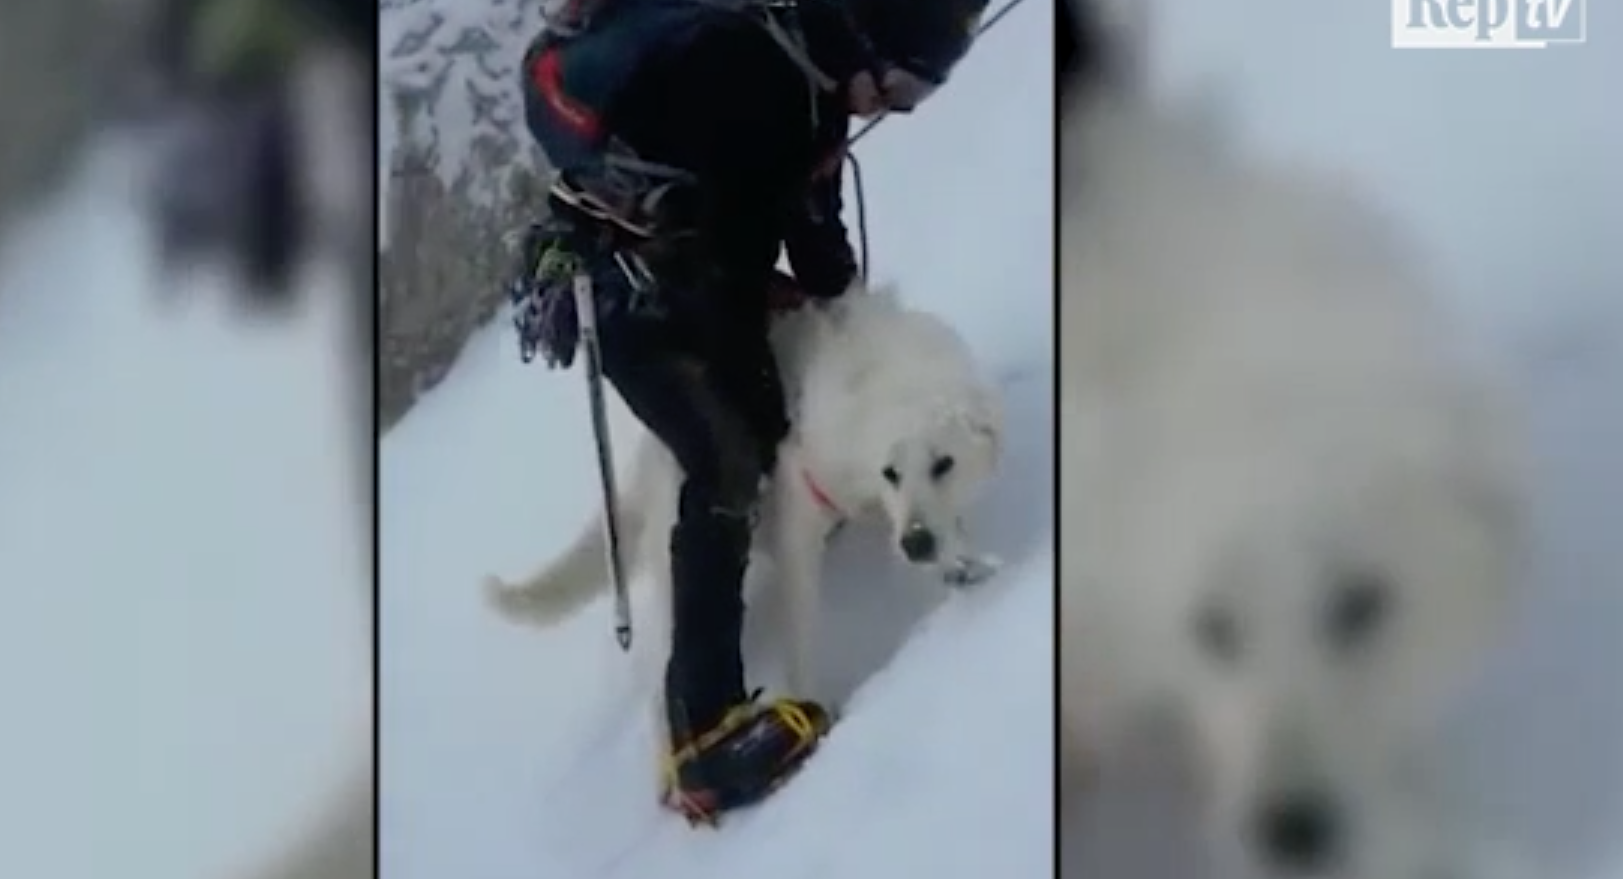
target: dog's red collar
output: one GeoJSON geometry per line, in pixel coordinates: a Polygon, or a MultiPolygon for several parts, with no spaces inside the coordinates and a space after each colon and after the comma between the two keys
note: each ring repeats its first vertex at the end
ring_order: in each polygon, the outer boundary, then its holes
{"type": "Polygon", "coordinates": [[[813,476],[808,468],[801,467],[800,474],[804,485],[816,504],[827,512],[837,517],[843,518],[843,514],[832,498],[820,485],[813,476]]]}

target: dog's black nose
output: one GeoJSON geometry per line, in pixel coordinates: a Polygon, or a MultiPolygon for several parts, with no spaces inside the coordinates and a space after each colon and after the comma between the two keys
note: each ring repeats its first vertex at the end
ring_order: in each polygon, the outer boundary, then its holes
{"type": "Polygon", "coordinates": [[[900,541],[901,549],[908,560],[915,563],[921,563],[933,561],[937,555],[938,547],[936,538],[933,532],[927,528],[921,527],[912,527],[905,532],[900,541]]]}
{"type": "Polygon", "coordinates": [[[1256,842],[1261,852],[1273,865],[1290,873],[1317,873],[1331,865],[1337,855],[1341,838],[1342,825],[1340,811],[1331,800],[1318,793],[1292,795],[1266,804],[1257,816],[1256,842]]]}

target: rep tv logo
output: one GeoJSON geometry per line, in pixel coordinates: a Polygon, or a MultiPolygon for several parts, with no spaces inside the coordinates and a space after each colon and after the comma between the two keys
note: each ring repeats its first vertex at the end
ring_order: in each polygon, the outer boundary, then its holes
{"type": "Polygon", "coordinates": [[[1392,0],[1392,46],[1397,48],[1454,49],[1497,48],[1543,48],[1553,45],[1585,43],[1585,0],[1392,0]]]}

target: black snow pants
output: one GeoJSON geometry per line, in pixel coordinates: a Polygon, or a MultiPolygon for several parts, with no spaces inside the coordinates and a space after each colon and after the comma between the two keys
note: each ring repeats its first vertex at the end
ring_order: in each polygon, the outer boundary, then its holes
{"type": "Polygon", "coordinates": [[[739,336],[739,346],[723,352],[706,352],[690,344],[681,329],[666,319],[620,314],[600,327],[605,376],[639,420],[669,448],[686,474],[680,493],[678,520],[670,536],[673,617],[672,646],[665,684],[672,731],[680,735],[705,731],[746,697],[741,650],[743,617],[742,586],[760,484],[773,465],[778,443],[786,432],[780,381],[763,337],[758,344],[739,336]]]}
{"type": "Polygon", "coordinates": [[[767,288],[791,206],[802,201],[819,144],[803,76],[754,24],[710,28],[665,63],[655,63],[630,86],[614,120],[614,130],[642,158],[692,172],[699,184],[697,216],[703,231],[684,265],[656,269],[661,314],[644,316],[629,308],[600,327],[607,378],[639,419],[670,448],[685,472],[677,523],[670,537],[674,618],[665,692],[675,741],[706,731],[746,698],[742,653],[743,580],[760,486],[788,429],[780,377],[768,341],[767,288]]]}

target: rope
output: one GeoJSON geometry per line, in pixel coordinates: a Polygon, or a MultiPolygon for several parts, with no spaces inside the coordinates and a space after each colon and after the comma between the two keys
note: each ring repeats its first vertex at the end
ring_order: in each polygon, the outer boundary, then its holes
{"type": "Polygon", "coordinates": [[[865,282],[869,279],[869,242],[866,207],[861,165],[855,154],[847,151],[846,159],[851,168],[853,187],[855,192],[860,248],[860,261],[859,266],[861,279],[865,282]]]}
{"type": "MultiPolygon", "coordinates": [[[[851,168],[853,187],[856,198],[856,205],[860,246],[860,275],[865,283],[869,276],[870,257],[866,207],[861,165],[852,147],[890,115],[886,111],[869,120],[848,140],[845,158],[851,168]]],[[[1025,2],[1025,0],[1010,0],[978,27],[975,34],[976,41],[997,26],[1011,11],[1025,2]]]]}

